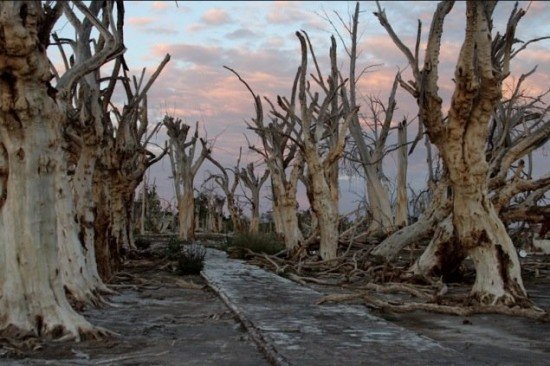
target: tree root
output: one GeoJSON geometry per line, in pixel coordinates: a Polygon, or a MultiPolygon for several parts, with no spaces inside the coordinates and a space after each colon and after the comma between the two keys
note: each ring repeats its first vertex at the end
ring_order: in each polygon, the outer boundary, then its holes
{"type": "MultiPolygon", "coordinates": [[[[364,301],[366,305],[380,310],[398,313],[404,313],[416,311],[424,311],[450,315],[463,316],[469,316],[477,314],[500,314],[504,315],[529,318],[545,322],[550,321],[550,313],[535,307],[523,307],[517,306],[511,307],[504,305],[485,305],[479,304],[467,306],[459,305],[445,305],[427,302],[423,303],[419,302],[409,302],[391,301],[383,300],[372,295],[367,292],[362,292],[358,293],[338,294],[331,294],[323,297],[316,302],[317,305],[332,302],[340,303],[360,299],[364,301]]],[[[384,291],[390,292],[391,286],[384,288],[384,291]]],[[[401,292],[405,288],[399,288],[401,292]]]]}
{"type": "MultiPolygon", "coordinates": [[[[249,251],[247,255],[252,263],[258,265],[303,285],[312,284],[327,286],[341,286],[357,293],[327,295],[320,299],[317,303],[354,301],[361,299],[371,306],[387,311],[408,312],[419,310],[461,316],[491,313],[522,317],[546,321],[550,315],[528,302],[484,304],[456,287],[450,295],[448,286],[441,279],[412,274],[406,270],[410,265],[405,258],[400,258],[399,265],[392,263],[376,263],[370,253],[373,248],[365,247],[359,250],[347,251],[335,259],[327,261],[315,260],[312,256],[302,258],[298,261],[273,255],[260,254],[249,251]],[[396,294],[407,295],[419,299],[415,302],[407,301],[388,301],[371,295],[372,292],[383,294],[396,294]]],[[[535,270],[544,271],[545,263],[529,263],[535,270]]],[[[530,269],[524,264],[522,269],[530,269]]]]}

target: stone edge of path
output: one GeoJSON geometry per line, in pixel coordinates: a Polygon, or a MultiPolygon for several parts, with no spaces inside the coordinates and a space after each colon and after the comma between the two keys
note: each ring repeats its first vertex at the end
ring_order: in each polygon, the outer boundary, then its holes
{"type": "Polygon", "coordinates": [[[241,323],[245,328],[262,353],[264,354],[268,362],[274,366],[290,366],[291,364],[280,354],[276,350],[271,344],[266,341],[259,330],[254,325],[232,301],[228,297],[224,292],[223,289],[213,283],[203,271],[201,271],[201,275],[206,281],[208,285],[222,300],[237,317],[241,323]]]}

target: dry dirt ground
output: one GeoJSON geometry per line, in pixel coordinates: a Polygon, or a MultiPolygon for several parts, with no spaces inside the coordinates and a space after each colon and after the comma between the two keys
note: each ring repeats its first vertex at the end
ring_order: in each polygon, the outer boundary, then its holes
{"type": "Polygon", "coordinates": [[[205,281],[199,276],[179,276],[167,270],[159,270],[163,262],[146,260],[132,260],[114,282],[119,294],[108,299],[114,306],[85,310],[84,314],[92,323],[116,332],[120,336],[102,341],[86,341],[78,343],[51,343],[30,344],[35,350],[24,349],[21,344],[11,345],[4,340],[0,349],[0,365],[172,365],[268,365],[235,317],[223,303],[206,285],[205,281]]]}
{"type": "MultiPolygon", "coordinates": [[[[398,325],[411,330],[436,341],[443,346],[454,349],[461,353],[466,354],[490,365],[500,366],[509,365],[550,365],[550,323],[531,319],[492,314],[479,314],[466,317],[430,313],[418,311],[409,313],[393,314],[386,314],[373,311],[373,315],[379,316],[398,325]]],[[[531,299],[539,306],[550,312],[550,281],[529,281],[528,290],[531,299]]]]}

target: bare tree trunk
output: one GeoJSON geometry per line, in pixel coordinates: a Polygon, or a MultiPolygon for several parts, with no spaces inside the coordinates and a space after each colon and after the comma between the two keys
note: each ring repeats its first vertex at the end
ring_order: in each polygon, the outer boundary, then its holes
{"type": "MultiPolygon", "coordinates": [[[[301,44],[301,64],[298,74],[298,88],[299,114],[293,111],[294,105],[279,102],[280,106],[292,115],[298,114],[301,132],[292,131],[296,134],[294,141],[300,146],[304,160],[307,165],[305,172],[307,182],[306,186],[311,205],[318,221],[320,238],[320,253],[323,260],[335,259],[337,255],[339,231],[338,224],[339,220],[338,203],[338,185],[334,186],[334,166],[344,154],[345,138],[350,122],[356,115],[358,108],[349,109],[343,108],[333,111],[329,117],[325,110],[318,104],[318,97],[308,99],[310,84],[305,82],[307,77],[308,43],[311,57],[316,60],[314,53],[306,33],[296,32],[301,44]],[[337,138],[326,148],[321,147],[327,125],[330,130],[329,135],[334,134],[337,138]]],[[[330,90],[324,85],[320,70],[316,61],[314,61],[318,77],[317,81],[325,92],[325,97],[321,104],[326,105],[338,94],[338,82],[334,79],[338,73],[337,68],[336,42],[333,36],[331,40],[330,57],[332,68],[330,90]]],[[[280,112],[272,111],[274,115],[281,116],[280,112]]]]}
{"type": "MultiPolygon", "coordinates": [[[[248,147],[262,156],[271,174],[273,201],[273,215],[276,233],[284,239],[286,249],[290,252],[296,251],[303,242],[303,237],[298,225],[296,192],[298,180],[303,168],[303,157],[297,153],[297,145],[291,143],[290,137],[296,121],[289,121],[288,117],[272,119],[271,123],[267,126],[264,125],[264,113],[261,96],[255,94],[249,84],[233,69],[224,66],[238,77],[252,95],[254,100],[256,115],[249,126],[255,131],[262,141],[262,149],[252,145],[248,147]]],[[[291,105],[295,103],[295,92],[298,79],[298,74],[294,82],[292,100],[291,105]]]]}
{"type": "Polygon", "coordinates": [[[94,225],[94,233],[95,239],[94,243],[98,273],[105,282],[111,279],[114,271],[118,270],[120,264],[120,255],[117,251],[116,241],[113,234],[113,224],[111,220],[111,195],[110,190],[111,182],[111,178],[105,169],[100,167],[94,172],[93,197],[96,210],[94,225]]]}
{"type": "Polygon", "coordinates": [[[490,303],[503,302],[509,304],[526,296],[521,275],[521,271],[516,251],[506,229],[487,196],[486,180],[483,176],[483,183],[477,186],[473,185],[462,186],[455,183],[453,211],[453,221],[458,238],[467,253],[473,260],[476,270],[476,280],[472,289],[472,295],[477,298],[483,303],[490,303]]]}
{"type": "Polygon", "coordinates": [[[303,237],[298,225],[296,193],[295,190],[282,191],[282,189],[277,185],[280,183],[275,183],[274,191],[278,198],[277,201],[277,210],[274,209],[274,220],[276,215],[279,222],[280,228],[279,234],[284,238],[285,246],[289,251],[296,251],[303,241],[303,237]]]}
{"type": "Polygon", "coordinates": [[[141,207],[140,224],[140,234],[143,235],[145,234],[145,226],[146,206],[146,201],[147,203],[146,196],[146,179],[143,180],[142,191],[141,207]]]}
{"type": "Polygon", "coordinates": [[[240,148],[239,155],[235,168],[231,171],[233,172],[233,180],[231,184],[229,182],[229,176],[226,170],[231,170],[223,167],[221,164],[210,155],[207,158],[220,170],[221,174],[211,174],[207,180],[212,179],[222,188],[226,196],[228,211],[229,211],[233,226],[233,231],[239,233],[244,231],[243,223],[241,217],[241,213],[235,201],[235,194],[239,181],[240,174],[239,173],[242,150],[240,148]]]}
{"type": "Polygon", "coordinates": [[[333,259],[337,257],[338,241],[339,236],[338,223],[338,201],[334,201],[330,193],[331,192],[325,179],[324,172],[321,170],[314,172],[314,167],[309,165],[309,174],[311,178],[311,183],[313,191],[317,193],[311,203],[318,225],[320,240],[320,256],[325,260],[333,259]]]}
{"type": "MultiPolygon", "coordinates": [[[[352,119],[349,127],[350,133],[354,140],[357,148],[357,153],[361,161],[361,165],[364,171],[366,179],[366,188],[369,205],[373,220],[368,229],[368,235],[385,237],[395,230],[394,222],[389,193],[383,182],[382,160],[384,156],[384,149],[396,104],[395,95],[397,88],[397,78],[396,76],[390,95],[387,107],[384,111],[385,114],[380,133],[376,129],[374,147],[367,146],[359,120],[359,116],[355,115],[352,119]]],[[[344,102],[351,111],[357,107],[356,87],[357,81],[356,71],[357,51],[357,43],[360,7],[357,1],[351,25],[348,30],[351,36],[349,74],[349,99],[344,95],[344,102]]],[[[374,123],[376,127],[381,123],[374,112],[374,123]]],[[[371,99],[371,109],[374,109],[374,100],[371,99]]]]}
{"type": "Polygon", "coordinates": [[[86,225],[84,218],[77,218],[77,214],[73,204],[72,194],[66,171],[59,171],[56,175],[56,202],[59,262],[65,290],[74,300],[86,304],[98,305],[103,302],[99,292],[110,292],[101,280],[97,271],[95,252],[92,241],[92,247],[87,247],[90,243],[86,242],[85,233],[79,226],[86,225]]]}
{"type": "Polygon", "coordinates": [[[96,213],[96,209],[93,192],[95,167],[97,160],[97,155],[98,147],[86,144],[82,148],[72,181],[72,185],[75,201],[75,207],[79,225],[78,236],[83,247],[89,272],[93,279],[100,280],[96,285],[97,289],[103,292],[110,292],[101,280],[97,266],[97,258],[95,252],[95,232],[94,225],[96,213]]]}
{"type": "Polygon", "coordinates": [[[193,182],[198,170],[204,161],[211,153],[211,148],[203,138],[198,138],[198,121],[195,126],[195,131],[189,140],[187,140],[190,127],[178,119],[168,116],[164,116],[163,123],[166,128],[170,141],[170,148],[169,153],[173,176],[174,185],[178,202],[179,234],[180,238],[184,240],[194,240],[195,236],[195,222],[193,182]],[[195,160],[196,145],[200,141],[201,147],[201,151],[199,156],[195,160]]]}
{"type": "Polygon", "coordinates": [[[248,164],[246,169],[242,168],[239,174],[239,178],[250,191],[250,197],[247,197],[251,205],[251,220],[249,228],[249,232],[253,233],[257,233],[259,229],[259,220],[260,192],[263,185],[267,179],[269,175],[269,170],[265,170],[263,175],[260,177],[255,175],[254,168],[254,163],[248,164]]]}
{"type": "Polygon", "coordinates": [[[393,222],[393,217],[389,195],[387,188],[383,183],[375,167],[369,164],[365,169],[367,186],[367,194],[369,202],[369,208],[372,214],[372,222],[369,227],[368,230],[369,235],[386,237],[385,236],[392,232],[394,227],[393,222]]]}
{"type": "Polygon", "coordinates": [[[38,39],[39,30],[54,25],[46,23],[44,11],[40,2],[0,2],[0,26],[3,36],[1,42],[0,53],[4,62],[0,67],[0,90],[2,97],[0,104],[0,149],[5,163],[0,174],[6,176],[0,201],[0,231],[3,243],[0,247],[0,310],[0,336],[5,337],[18,337],[37,336],[56,338],[64,335],[77,338],[82,334],[93,331],[93,327],[80,315],[72,309],[65,295],[59,263],[56,200],[56,178],[65,167],[61,147],[61,127],[66,117],[56,102],[49,94],[51,90],[49,64],[46,54],[47,40],[38,39]]]}
{"type": "Polygon", "coordinates": [[[227,201],[228,211],[229,211],[233,226],[234,232],[240,232],[244,231],[243,225],[239,208],[236,205],[234,196],[231,194],[232,195],[227,195],[227,201]]]}
{"type": "Polygon", "coordinates": [[[193,191],[193,185],[192,181],[190,182],[188,177],[185,177],[183,187],[182,198],[180,202],[178,202],[178,211],[179,233],[179,237],[183,240],[188,241],[195,240],[195,205],[193,191]]]}
{"type": "Polygon", "coordinates": [[[408,225],[408,210],[407,187],[407,144],[406,146],[407,138],[407,128],[406,119],[399,124],[398,133],[398,143],[399,147],[398,151],[397,168],[397,199],[396,206],[395,225],[400,228],[408,225]]]}
{"type": "Polygon", "coordinates": [[[402,228],[389,236],[376,247],[371,253],[372,255],[383,258],[384,261],[389,261],[395,257],[402,249],[409,245],[423,240],[430,237],[434,232],[439,222],[445,219],[451,211],[451,203],[448,194],[448,180],[444,177],[435,185],[433,198],[429,206],[417,221],[410,225],[402,228]]]}
{"type": "Polygon", "coordinates": [[[417,275],[443,277],[443,281],[447,281],[449,277],[453,275],[458,269],[465,257],[464,252],[460,244],[454,234],[454,228],[451,214],[437,225],[432,238],[428,246],[412,267],[412,272],[417,275]]]}
{"type": "Polygon", "coordinates": [[[444,19],[453,6],[453,2],[441,2],[435,11],[426,49],[425,68],[420,72],[417,58],[399,39],[391,27],[382,8],[375,14],[392,38],[394,42],[406,56],[412,68],[416,83],[401,85],[416,96],[420,111],[420,119],[424,124],[431,142],[439,148],[442,159],[449,173],[454,231],[462,249],[473,261],[476,269],[476,279],[471,293],[472,297],[483,303],[525,303],[526,295],[521,276],[519,261],[511,240],[489,197],[489,165],[486,159],[485,149],[489,131],[489,122],[502,94],[502,82],[509,74],[510,60],[513,56],[512,46],[514,42],[516,25],[525,13],[523,9],[514,9],[509,19],[505,34],[498,38],[499,42],[493,44],[492,33],[492,17],[496,3],[468,1],[466,8],[466,32],[455,71],[455,87],[447,120],[443,119],[441,98],[438,93],[438,64],[440,55],[441,37],[444,19]]]}

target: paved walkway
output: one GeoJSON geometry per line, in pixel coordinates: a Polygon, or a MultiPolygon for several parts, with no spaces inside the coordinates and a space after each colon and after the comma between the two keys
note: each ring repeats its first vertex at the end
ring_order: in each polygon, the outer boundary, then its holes
{"type": "Polygon", "coordinates": [[[324,305],[315,305],[316,300],[322,297],[321,293],[239,260],[228,260],[225,253],[209,248],[203,276],[226,303],[238,316],[269,360],[276,365],[316,365],[469,365],[483,364],[411,331],[369,314],[368,309],[363,306],[330,304],[324,305]]]}

